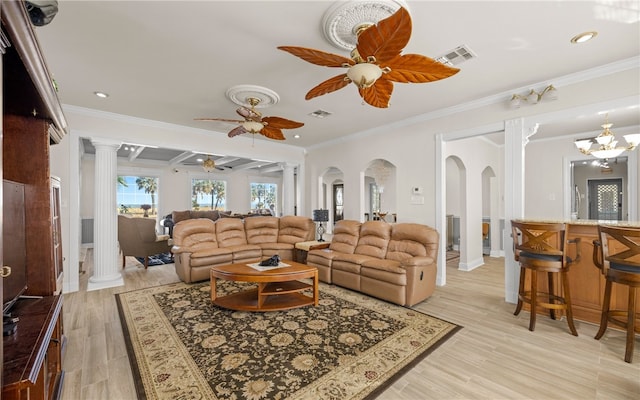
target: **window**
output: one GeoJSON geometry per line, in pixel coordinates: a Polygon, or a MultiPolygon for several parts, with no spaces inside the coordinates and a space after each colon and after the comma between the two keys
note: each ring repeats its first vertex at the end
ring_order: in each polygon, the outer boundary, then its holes
{"type": "Polygon", "coordinates": [[[118,176],[117,187],[117,201],[119,214],[130,214],[134,216],[146,216],[151,217],[157,215],[156,195],[158,191],[158,177],[133,176],[118,176]]]}
{"type": "Polygon", "coordinates": [[[202,179],[192,179],[192,210],[226,210],[226,181],[202,179]]]}
{"type": "Polygon", "coordinates": [[[250,206],[251,210],[268,209],[271,211],[272,215],[275,215],[277,195],[277,184],[271,183],[250,183],[251,202],[250,206]]]}

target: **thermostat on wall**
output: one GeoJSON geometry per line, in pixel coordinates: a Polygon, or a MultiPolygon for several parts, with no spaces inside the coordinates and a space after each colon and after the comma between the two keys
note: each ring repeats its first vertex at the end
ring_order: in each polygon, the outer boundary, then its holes
{"type": "Polygon", "coordinates": [[[412,194],[422,194],[423,192],[423,188],[421,187],[412,187],[412,194]]]}

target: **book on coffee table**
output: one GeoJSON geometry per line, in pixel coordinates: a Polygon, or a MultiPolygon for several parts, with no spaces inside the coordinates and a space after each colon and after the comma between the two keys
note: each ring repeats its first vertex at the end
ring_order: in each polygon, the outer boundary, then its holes
{"type": "Polygon", "coordinates": [[[279,268],[288,267],[291,265],[281,262],[276,266],[261,266],[259,262],[256,263],[246,264],[246,265],[259,271],[265,271],[279,268]]]}

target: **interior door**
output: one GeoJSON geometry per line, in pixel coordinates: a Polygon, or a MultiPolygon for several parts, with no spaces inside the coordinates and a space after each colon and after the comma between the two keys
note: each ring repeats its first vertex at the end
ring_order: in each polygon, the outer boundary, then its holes
{"type": "Polygon", "coordinates": [[[588,180],[589,204],[589,219],[596,220],[621,220],[623,204],[622,179],[608,179],[588,180]]]}
{"type": "Polygon", "coordinates": [[[334,223],[344,218],[343,213],[343,200],[344,202],[343,196],[344,184],[334,184],[333,187],[333,194],[334,214],[333,212],[334,218],[334,223]]]}

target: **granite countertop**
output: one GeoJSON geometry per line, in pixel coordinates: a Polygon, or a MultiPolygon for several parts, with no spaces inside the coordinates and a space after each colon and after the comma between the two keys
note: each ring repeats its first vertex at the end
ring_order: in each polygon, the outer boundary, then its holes
{"type": "Polygon", "coordinates": [[[572,220],[556,219],[534,218],[520,218],[515,221],[529,222],[552,223],[566,223],[572,225],[584,225],[588,226],[607,225],[612,225],[621,227],[640,228],[640,221],[628,221],[606,220],[586,220],[580,219],[572,220]]]}

